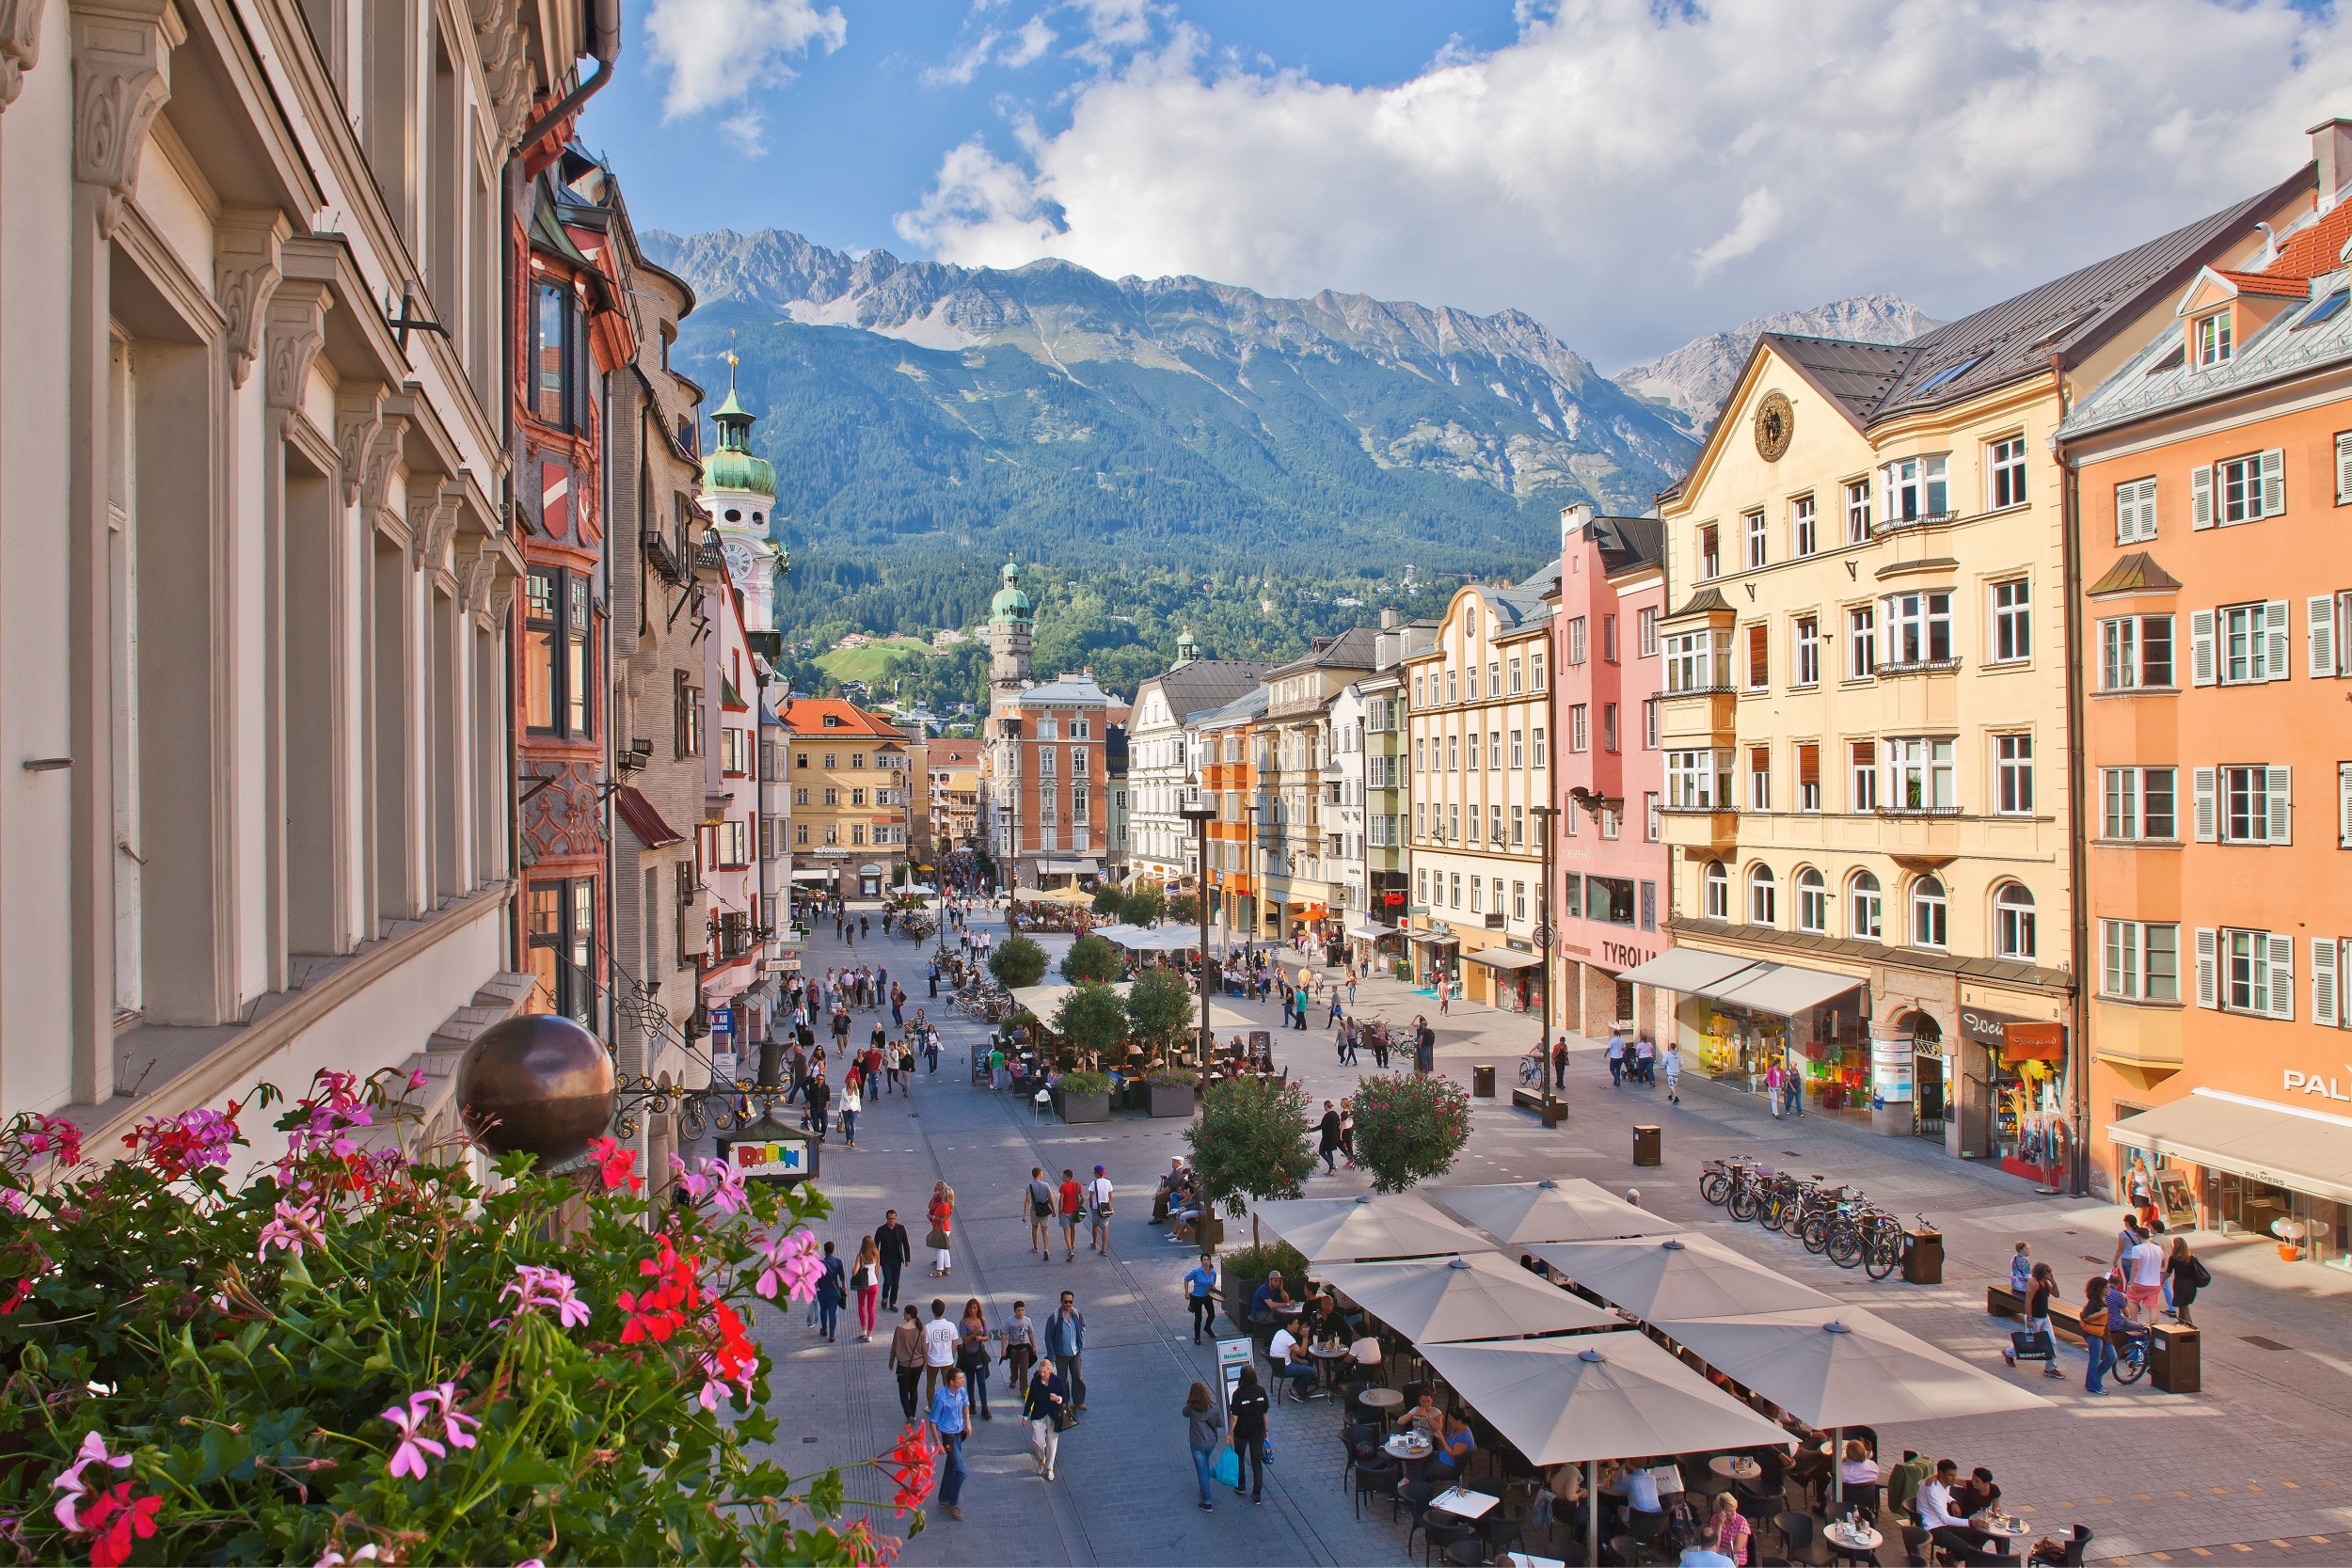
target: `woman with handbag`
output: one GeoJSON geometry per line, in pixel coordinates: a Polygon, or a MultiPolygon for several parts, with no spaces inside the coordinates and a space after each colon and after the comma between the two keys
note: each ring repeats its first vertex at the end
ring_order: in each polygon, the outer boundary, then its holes
{"type": "Polygon", "coordinates": [[[852,1269],[850,1282],[861,1328],[860,1342],[871,1342],[876,1323],[876,1304],[879,1296],[881,1280],[880,1251],[874,1236],[868,1235],[863,1240],[852,1269]]]}
{"type": "Polygon", "coordinates": [[[902,1321],[894,1331],[889,1350],[889,1365],[897,1378],[903,1413],[909,1421],[916,1420],[919,1409],[919,1386],[926,1365],[925,1339],[918,1308],[910,1305],[904,1308],[902,1321]]]}
{"type": "Polygon", "coordinates": [[[1023,1405],[1040,1477],[1053,1481],[1059,1435],[1068,1423],[1067,1386],[1051,1359],[1039,1360],[1026,1386],[1023,1405]]]}
{"type": "Polygon", "coordinates": [[[988,1408],[987,1384],[993,1359],[990,1345],[992,1337],[978,1298],[971,1298],[967,1302],[961,1323],[956,1366],[965,1373],[971,1401],[982,1420],[993,1420],[988,1408]]]}
{"type": "Polygon", "coordinates": [[[1016,1301],[1013,1305],[1013,1315],[1002,1331],[1003,1358],[1008,1365],[1008,1388],[1023,1389],[1027,1383],[1029,1368],[1036,1358],[1035,1323],[1025,1314],[1025,1302],[1016,1301]]]}
{"type": "Polygon", "coordinates": [[[2182,1326],[2195,1327],[2190,1310],[2199,1291],[2212,1280],[2205,1265],[2194,1256],[2185,1237],[2175,1237],[2164,1267],[2166,1279],[2170,1288],[2173,1304],[2173,1314],[2182,1326]]]}
{"type": "Polygon", "coordinates": [[[928,1209],[930,1227],[926,1243],[936,1251],[936,1258],[931,1273],[934,1277],[943,1276],[950,1272],[952,1264],[951,1249],[952,1245],[951,1233],[955,1204],[954,1191],[943,1180],[936,1182],[928,1209]]]}

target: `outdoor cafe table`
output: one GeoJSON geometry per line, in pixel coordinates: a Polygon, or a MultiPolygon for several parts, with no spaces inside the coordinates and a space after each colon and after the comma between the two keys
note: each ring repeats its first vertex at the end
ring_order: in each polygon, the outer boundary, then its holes
{"type": "Polygon", "coordinates": [[[1441,1512],[1463,1521],[1474,1521],[1489,1511],[1500,1501],[1500,1497],[1471,1491],[1455,1486],[1431,1498],[1427,1506],[1432,1512],[1441,1512]]]}
{"type": "Polygon", "coordinates": [[[1833,1522],[1823,1530],[1823,1538],[1841,1558],[1851,1560],[1867,1560],[1883,1543],[1883,1537],[1878,1530],[1866,1527],[1851,1529],[1842,1522],[1833,1522]]]}
{"type": "Polygon", "coordinates": [[[1384,1411],[1391,1410],[1404,1404],[1404,1396],[1400,1389],[1378,1387],[1366,1390],[1359,1396],[1359,1402],[1370,1408],[1384,1411]]]}
{"type": "Polygon", "coordinates": [[[1434,1451],[1435,1444],[1426,1438],[1416,1439],[1409,1435],[1401,1433],[1391,1437],[1383,1444],[1384,1451],[1400,1460],[1414,1460],[1429,1458],[1434,1451]]]}
{"type": "Polygon", "coordinates": [[[1348,1355],[1348,1351],[1345,1346],[1311,1347],[1309,1354],[1318,1361],[1323,1383],[1328,1385],[1332,1365],[1348,1355]]]}
{"type": "Polygon", "coordinates": [[[1760,1476],[1762,1467],[1756,1460],[1739,1455],[1720,1455],[1709,1461],[1709,1468],[1714,1474],[1734,1480],[1753,1480],[1760,1476]]]}
{"type": "Polygon", "coordinates": [[[2011,1516],[2002,1517],[1987,1513],[1972,1520],[1973,1525],[2006,1542],[2020,1539],[2031,1533],[2033,1529],[2021,1517],[2011,1516]]]}

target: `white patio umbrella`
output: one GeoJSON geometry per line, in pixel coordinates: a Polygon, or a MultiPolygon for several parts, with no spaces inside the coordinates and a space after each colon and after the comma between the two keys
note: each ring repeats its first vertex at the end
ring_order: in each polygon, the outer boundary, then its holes
{"type": "Polygon", "coordinates": [[[1948,1418],[2043,1407],[2044,1400],[1979,1369],[1860,1308],[1840,1305],[1828,1308],[1799,1308],[1718,1319],[1651,1319],[1651,1324],[1718,1370],[1817,1429],[1833,1433],[1833,1474],[1843,1447],[1842,1431],[1848,1426],[1948,1418]]]}
{"type": "Polygon", "coordinates": [[[1128,946],[1133,944],[1135,940],[1148,934],[1148,928],[1119,923],[1096,928],[1091,934],[1101,937],[1116,945],[1128,946]]]}
{"type": "MultiPolygon", "coordinates": [[[[1720,1390],[1644,1335],[1623,1332],[1514,1341],[1430,1345],[1422,1354],[1459,1395],[1538,1467],[1581,1462],[1587,1465],[1587,1495],[1597,1494],[1598,1461],[1789,1443],[1789,1433],[1720,1390]]],[[[1588,1561],[1598,1562],[1597,1497],[1588,1510],[1588,1561]]]]}
{"type": "Polygon", "coordinates": [[[1324,1277],[1367,1312],[1416,1344],[1502,1338],[1619,1325],[1620,1320],[1494,1253],[1477,1253],[1467,1256],[1390,1262],[1331,1264],[1323,1269],[1324,1277]]]}
{"type": "Polygon", "coordinates": [[[1256,1205],[1253,1212],[1260,1225],[1272,1229],[1313,1263],[1449,1255],[1487,1250],[1485,1239],[1439,1212],[1424,1200],[1408,1194],[1364,1195],[1349,1198],[1276,1200],[1256,1205]]]}
{"type": "MultiPolygon", "coordinates": [[[[1036,1017],[1050,1029],[1062,1002],[1078,990],[1076,986],[1065,984],[1041,984],[1037,986],[1014,989],[1009,993],[1016,1005],[1036,1017]]],[[[1122,998],[1132,990],[1132,982],[1117,982],[1107,988],[1122,998]]]]}
{"type": "Polygon", "coordinates": [[[1447,1211],[1511,1244],[1571,1242],[1678,1234],[1684,1227],[1633,1205],[1582,1178],[1518,1183],[1427,1188],[1425,1195],[1447,1211]]]}
{"type": "Polygon", "coordinates": [[[1836,1307],[1837,1300],[1779,1274],[1703,1235],[1692,1233],[1661,1239],[1631,1239],[1534,1245],[1532,1254],[1601,1299],[1644,1320],[1724,1318],[1792,1308],[1836,1307]]]}

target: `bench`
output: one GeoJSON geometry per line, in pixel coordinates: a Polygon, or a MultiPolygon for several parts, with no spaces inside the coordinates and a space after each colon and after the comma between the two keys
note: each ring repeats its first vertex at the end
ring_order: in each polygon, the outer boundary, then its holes
{"type": "MultiPolygon", "coordinates": [[[[2023,1322],[2026,1317],[2026,1297],[2004,1286],[1994,1285],[1987,1287],[1987,1312],[1990,1316],[2013,1318],[2023,1322]]],[[[2054,1333],[2063,1333],[2079,1341],[2082,1338],[2079,1307],[2053,1294],[2050,1304],[2050,1320],[2054,1333]]]]}
{"type": "MultiPolygon", "coordinates": [[[[1547,1102],[1542,1091],[1521,1086],[1512,1088],[1511,1099],[1514,1107],[1532,1111],[1540,1116],[1544,1115],[1547,1102]]],[[[1565,1121],[1568,1112],[1566,1101],[1555,1098],[1550,1102],[1559,1120],[1565,1121]]]]}

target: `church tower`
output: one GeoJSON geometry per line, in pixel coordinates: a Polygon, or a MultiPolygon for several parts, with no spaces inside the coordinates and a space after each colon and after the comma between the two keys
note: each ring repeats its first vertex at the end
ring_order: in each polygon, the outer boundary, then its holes
{"type": "Polygon", "coordinates": [[[739,404],[735,385],[736,355],[731,348],[725,356],[731,375],[727,397],[712,416],[717,428],[716,448],[703,461],[702,504],[711,517],[731,580],[744,595],[745,628],[762,633],[775,630],[773,605],[777,577],[789,566],[787,554],[775,540],[773,510],[776,483],[771,464],[750,451],[749,436],[755,418],[739,404]]]}
{"type": "Polygon", "coordinates": [[[1017,562],[1009,561],[1002,569],[1004,586],[993,598],[990,628],[992,706],[999,706],[1031,684],[1031,655],[1035,620],[1032,601],[1020,587],[1023,570],[1017,562]]]}

